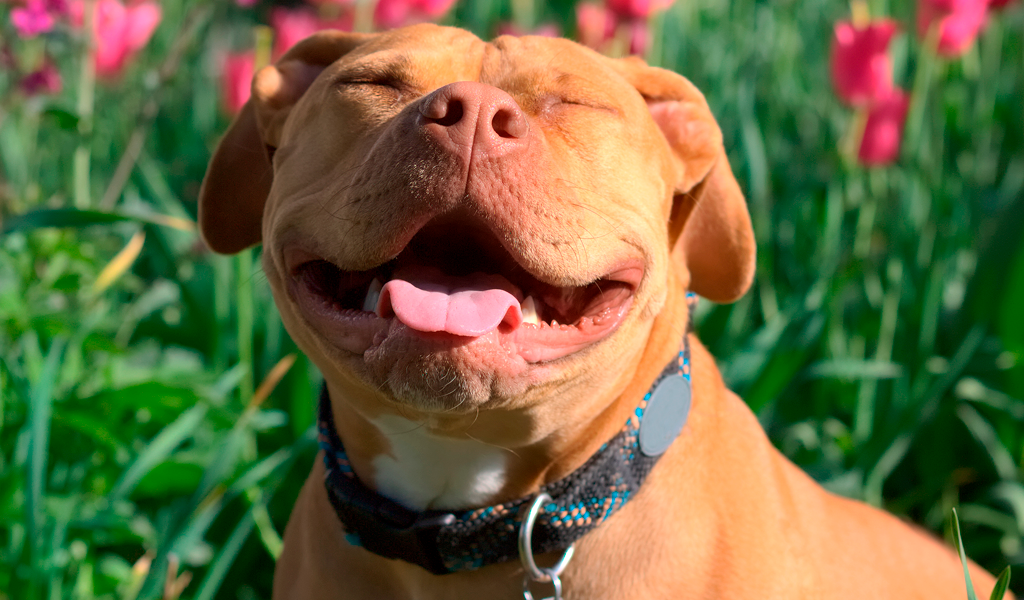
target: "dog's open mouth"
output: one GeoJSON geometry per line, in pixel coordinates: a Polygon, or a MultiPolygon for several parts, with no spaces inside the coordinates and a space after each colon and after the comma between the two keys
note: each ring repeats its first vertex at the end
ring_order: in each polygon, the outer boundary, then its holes
{"type": "Polygon", "coordinates": [[[300,307],[315,327],[322,325],[332,339],[344,349],[359,352],[369,346],[378,332],[388,330],[395,320],[420,335],[450,342],[457,337],[466,341],[493,334],[515,345],[514,351],[529,362],[551,361],[578,351],[610,335],[625,317],[644,272],[640,262],[631,262],[586,285],[562,287],[543,282],[522,268],[491,234],[451,223],[428,225],[418,232],[395,259],[367,271],[347,271],[305,250],[286,249],[285,260],[300,307]]]}

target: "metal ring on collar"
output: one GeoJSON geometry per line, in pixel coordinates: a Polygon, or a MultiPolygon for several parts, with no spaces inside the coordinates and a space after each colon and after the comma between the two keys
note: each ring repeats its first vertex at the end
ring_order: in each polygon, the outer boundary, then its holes
{"type": "MultiPolygon", "coordinates": [[[[551,582],[554,589],[554,595],[552,596],[540,599],[541,600],[562,600],[562,587],[561,582],[558,576],[553,576],[551,582]]],[[[528,575],[524,577],[523,584],[523,596],[524,600],[537,600],[533,595],[529,588],[530,582],[530,577],[528,575]]]]}
{"type": "Polygon", "coordinates": [[[534,560],[532,548],[532,532],[537,516],[541,510],[544,503],[552,500],[548,493],[541,493],[531,503],[521,524],[518,539],[518,548],[521,561],[530,578],[539,582],[557,581],[559,576],[571,560],[574,552],[574,545],[570,545],[564,552],[559,561],[553,566],[549,568],[539,568],[534,560]]]}

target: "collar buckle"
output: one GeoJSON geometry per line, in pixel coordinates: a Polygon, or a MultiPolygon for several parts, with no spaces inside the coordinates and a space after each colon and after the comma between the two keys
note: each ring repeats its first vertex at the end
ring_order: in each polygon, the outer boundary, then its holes
{"type": "Polygon", "coordinates": [[[451,513],[430,514],[410,511],[392,502],[380,502],[359,494],[361,501],[356,501],[351,497],[342,502],[331,485],[327,487],[329,498],[339,515],[344,514],[343,523],[351,543],[358,545],[371,552],[387,558],[396,559],[419,565],[434,574],[440,575],[452,572],[445,565],[438,547],[438,538],[442,529],[453,524],[457,517],[451,513]]]}

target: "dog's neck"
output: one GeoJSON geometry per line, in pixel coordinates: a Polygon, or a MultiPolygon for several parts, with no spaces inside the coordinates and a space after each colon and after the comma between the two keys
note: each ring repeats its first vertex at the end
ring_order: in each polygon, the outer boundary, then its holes
{"type": "Polygon", "coordinates": [[[353,407],[368,404],[351,400],[352,386],[336,386],[327,380],[335,424],[357,477],[366,484],[411,509],[460,509],[486,505],[531,494],[543,485],[559,479],[574,471],[618,432],[654,380],[677,350],[689,316],[682,292],[678,301],[670,297],[666,308],[657,318],[648,343],[633,369],[627,369],[630,379],[618,385],[618,392],[602,402],[603,410],[592,411],[593,404],[553,407],[545,403],[525,409],[505,411],[485,410],[469,415],[433,415],[429,418],[413,420],[399,413],[362,414],[353,407]]]}

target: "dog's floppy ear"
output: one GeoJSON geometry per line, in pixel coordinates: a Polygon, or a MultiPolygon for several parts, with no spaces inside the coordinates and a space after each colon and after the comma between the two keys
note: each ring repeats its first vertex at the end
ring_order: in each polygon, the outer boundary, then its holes
{"type": "Polygon", "coordinates": [[[746,202],[730,168],[722,141],[722,134],[702,94],[685,78],[673,72],[647,65],[641,60],[632,58],[617,61],[619,70],[646,100],[651,115],[671,148],[677,164],[674,202],[669,226],[673,247],[673,258],[690,272],[690,290],[715,302],[732,302],[741,297],[750,286],[754,275],[756,246],[746,202]]]}
{"type": "Polygon", "coordinates": [[[290,110],[325,68],[368,39],[371,35],[324,30],[296,44],[274,65],[266,66],[256,73],[253,80],[251,98],[244,106],[219,144],[210,162],[199,193],[199,223],[203,238],[212,250],[222,253],[234,253],[260,242],[264,205],[270,191],[273,178],[271,156],[278,145],[290,110]]]}

